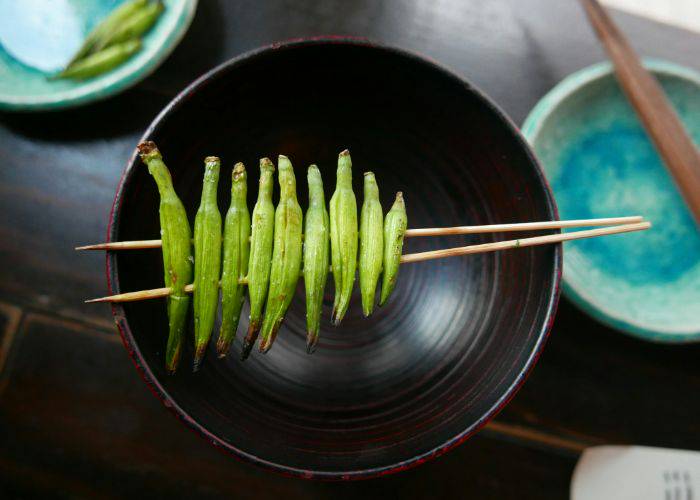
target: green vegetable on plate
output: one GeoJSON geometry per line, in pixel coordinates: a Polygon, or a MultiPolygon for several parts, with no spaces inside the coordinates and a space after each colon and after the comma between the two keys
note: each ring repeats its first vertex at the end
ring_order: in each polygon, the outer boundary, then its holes
{"type": "Polygon", "coordinates": [[[107,72],[119,66],[140,50],[142,46],[140,37],[151,29],[160,16],[164,8],[163,3],[159,0],[155,1],[141,0],[131,0],[124,3],[117,8],[91,31],[80,48],[68,64],[64,70],[50,78],[78,79],[78,80],[91,78],[107,72]]]}
{"type": "Polygon", "coordinates": [[[79,60],[57,75],[57,78],[66,78],[82,80],[90,78],[106,72],[120,65],[140,50],[141,46],[140,40],[136,39],[117,44],[79,60]]]}

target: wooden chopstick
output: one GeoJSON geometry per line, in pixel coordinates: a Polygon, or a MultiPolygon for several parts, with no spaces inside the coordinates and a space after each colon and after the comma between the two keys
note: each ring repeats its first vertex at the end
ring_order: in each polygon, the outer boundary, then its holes
{"type": "MultiPolygon", "coordinates": [[[[651,226],[651,222],[638,222],[640,223],[627,224],[581,231],[540,236],[475,245],[403,255],[400,263],[410,263],[455,256],[491,252],[495,251],[548,244],[593,237],[616,234],[649,229],[651,226]]],[[[85,303],[108,302],[127,302],[160,297],[164,297],[170,294],[171,288],[162,288],[125,293],[88,300],[85,303]]],[[[193,290],[193,285],[187,285],[184,291],[189,292],[193,290]]],[[[246,283],[246,280],[241,280],[240,283],[246,283]]]]}
{"type": "MultiPolygon", "coordinates": [[[[430,228],[408,229],[404,237],[413,237],[470,234],[497,232],[506,232],[540,230],[598,226],[608,226],[641,222],[644,218],[640,216],[629,216],[626,217],[588,219],[561,221],[552,221],[474,226],[463,226],[439,228],[430,228]]],[[[75,250],[121,250],[161,248],[161,240],[141,240],[136,241],[108,242],[76,247],[75,250]]]]}
{"type": "Polygon", "coordinates": [[[614,65],[617,78],[624,92],[638,115],[675,181],[697,223],[700,224],[700,154],[656,79],[643,67],[637,55],[624,36],[604,9],[597,0],[580,0],[591,23],[614,65]]]}

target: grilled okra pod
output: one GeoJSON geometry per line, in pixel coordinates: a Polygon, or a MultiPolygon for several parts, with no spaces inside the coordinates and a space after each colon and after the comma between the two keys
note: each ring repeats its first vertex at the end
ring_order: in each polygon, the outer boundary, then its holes
{"type": "Polygon", "coordinates": [[[260,352],[266,353],[272,346],[293,296],[299,278],[302,255],[302,210],[297,200],[296,187],[296,182],[292,164],[286,156],[280,155],[278,161],[278,172],[280,188],[280,200],[275,213],[274,234],[274,240],[269,288],[261,336],[260,352]]]}
{"type": "Polygon", "coordinates": [[[205,170],[201,200],[195,220],[194,230],[195,264],[194,289],[193,294],[194,308],[195,346],[194,371],[198,370],[210,339],[216,317],[218,305],[219,282],[221,269],[221,245],[222,241],[221,222],[221,216],[217,203],[217,191],[220,167],[220,160],[216,157],[206,157],[205,162],[205,170]]]}
{"type": "Polygon", "coordinates": [[[372,172],[365,172],[364,177],[364,196],[360,220],[360,235],[359,274],[363,313],[367,318],[372,312],[374,307],[377,284],[382,271],[384,247],[383,242],[383,214],[381,204],[379,200],[379,192],[375,177],[372,172]]]}
{"type": "Polygon", "coordinates": [[[309,189],[309,204],[304,223],[303,269],[306,297],[307,349],[308,354],[313,353],[318,342],[323,296],[329,269],[329,216],[325,204],[325,199],[322,180],[320,172],[316,165],[311,165],[308,170],[307,178],[309,189]]]}
{"type": "Polygon", "coordinates": [[[335,284],[335,295],[332,321],[336,326],[340,323],[348,308],[354,283],[357,264],[358,230],[356,198],[352,190],[352,165],[349,151],[345,150],[339,154],[337,172],[336,189],[330,201],[330,229],[332,270],[335,284]]]}
{"type": "Polygon", "coordinates": [[[171,373],[175,372],[181,352],[184,336],[189,303],[189,297],[183,288],[192,281],[191,242],[191,232],[185,208],[175,192],[169,171],[163,161],[161,154],[153,142],[149,141],[137,145],[140,155],[157,184],[160,197],[159,211],[162,243],[162,251],[164,270],[164,285],[172,289],[167,301],[169,332],[165,356],[166,370],[171,373]]]}
{"type": "Polygon", "coordinates": [[[120,26],[142,9],[147,6],[149,0],[132,0],[123,3],[98,24],[93,29],[88,35],[79,49],[68,64],[69,68],[75,62],[96,51],[95,48],[98,44],[102,44],[102,40],[109,37],[120,26]]]}
{"type": "Polygon", "coordinates": [[[232,176],[231,203],[225,219],[223,237],[223,267],[221,280],[222,302],[222,321],[217,344],[217,350],[219,357],[224,357],[228,352],[231,343],[236,334],[244,299],[245,286],[239,283],[239,279],[246,277],[248,270],[250,247],[250,215],[247,205],[247,178],[244,163],[237,163],[234,168],[232,176]]]}
{"type": "Polygon", "coordinates": [[[109,71],[122,63],[128,59],[141,48],[141,42],[138,40],[129,40],[120,44],[116,44],[88,56],[76,62],[57,75],[56,78],[87,79],[109,71]]]}
{"type": "Polygon", "coordinates": [[[399,269],[404,237],[407,226],[407,216],[402,192],[398,192],[394,203],[391,209],[386,215],[384,229],[384,251],[383,276],[380,305],[384,305],[393,291],[395,287],[399,269]]]}
{"type": "Polygon", "coordinates": [[[250,253],[248,271],[248,290],[250,301],[250,309],[249,328],[245,339],[241,356],[243,360],[247,358],[257,338],[261,326],[263,309],[268,290],[272,253],[275,211],[272,201],[272,195],[274,179],[274,166],[269,159],[263,157],[260,161],[260,176],[258,198],[253,211],[250,253]]]}

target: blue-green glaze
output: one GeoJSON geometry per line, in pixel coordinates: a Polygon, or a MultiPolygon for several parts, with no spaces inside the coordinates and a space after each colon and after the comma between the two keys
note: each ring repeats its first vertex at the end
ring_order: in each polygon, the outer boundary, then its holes
{"type": "MultiPolygon", "coordinates": [[[[671,178],[614,78],[610,64],[602,63],[582,70],[566,78],[544,97],[525,120],[523,131],[542,163],[555,195],[562,219],[579,219],[641,214],[654,224],[649,231],[565,243],[564,291],[568,298],[597,319],[622,331],[650,340],[664,342],[700,341],[700,232],[671,178]]],[[[700,143],[700,74],[667,62],[646,60],[645,65],[654,72],[696,143],[700,143]]]]}
{"type": "Polygon", "coordinates": [[[157,23],[144,37],[142,50],[123,64],[109,72],[86,81],[50,80],[45,78],[70,59],[90,30],[125,0],[23,0],[0,0],[0,39],[7,47],[0,43],[0,109],[13,110],[40,110],[65,108],[105,98],[134,85],[147,76],[169,55],[187,31],[195,12],[197,0],[163,0],[165,8],[157,23]]]}

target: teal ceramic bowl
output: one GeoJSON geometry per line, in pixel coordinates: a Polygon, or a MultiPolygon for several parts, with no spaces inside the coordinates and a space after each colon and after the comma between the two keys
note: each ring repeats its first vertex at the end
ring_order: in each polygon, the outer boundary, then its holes
{"type": "MultiPolygon", "coordinates": [[[[700,340],[700,232],[671,178],[614,78],[610,64],[604,63],[581,70],[562,81],[541,100],[526,119],[522,130],[541,161],[554,192],[562,219],[580,219],[641,214],[654,224],[650,231],[570,242],[565,245],[563,290],[567,297],[595,318],[624,332],[649,340],[661,342],[687,342],[700,340]]],[[[696,143],[700,143],[700,73],[666,62],[646,60],[645,65],[655,74],[696,143]]]]}
{"type": "Polygon", "coordinates": [[[197,0],[163,0],[165,8],[157,23],[144,37],[142,50],[123,64],[112,71],[86,81],[50,80],[46,78],[61,68],[78,48],[89,31],[124,0],[0,0],[0,109],[13,110],[41,110],[65,108],[105,98],[134,85],[147,76],[169,55],[187,31],[195,12],[197,0]]]}

